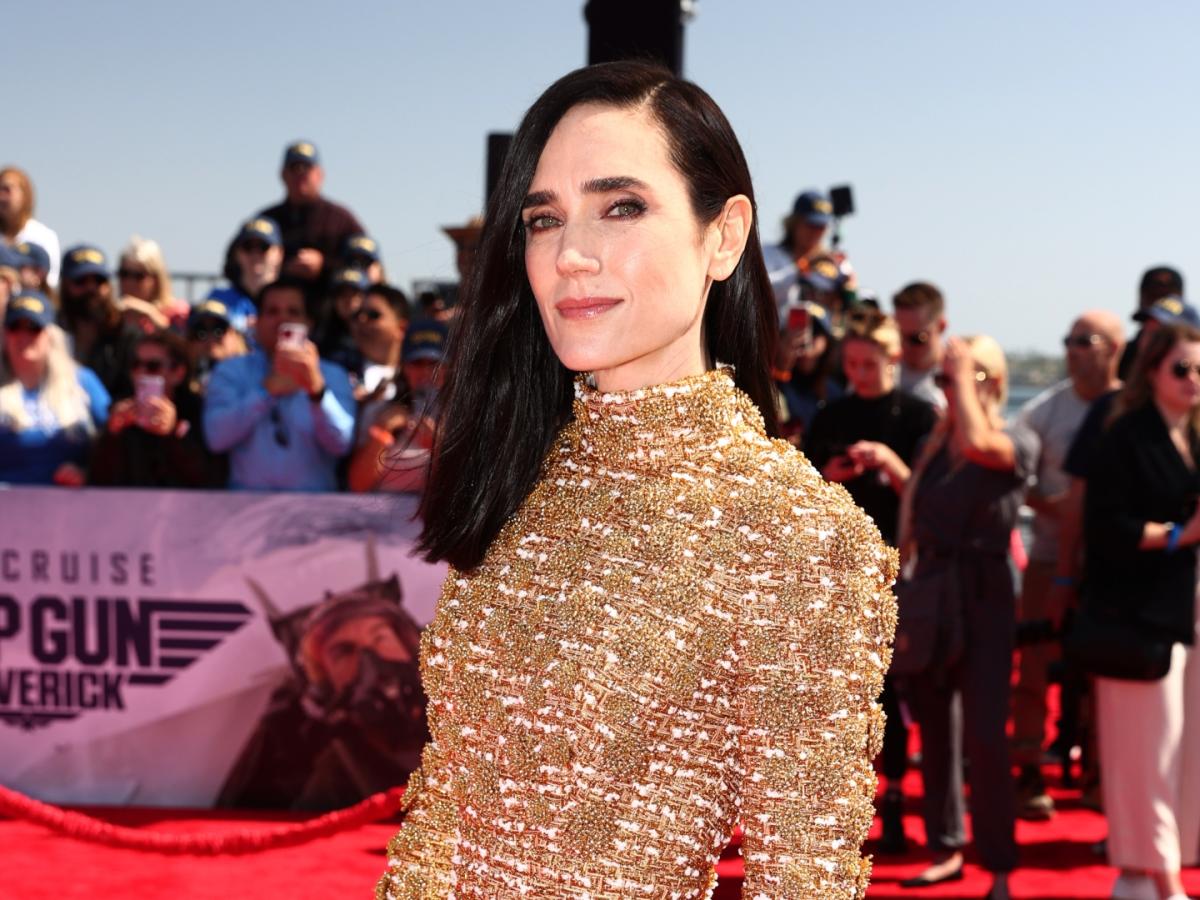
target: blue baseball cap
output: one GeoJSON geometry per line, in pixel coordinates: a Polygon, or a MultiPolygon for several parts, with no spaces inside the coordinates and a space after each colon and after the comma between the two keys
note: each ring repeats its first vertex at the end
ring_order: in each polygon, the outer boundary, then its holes
{"type": "Polygon", "coordinates": [[[44,295],[36,291],[23,291],[10,299],[5,312],[4,325],[7,328],[19,321],[27,321],[36,325],[39,329],[43,329],[54,322],[54,315],[52,307],[44,295]]]}
{"type": "Polygon", "coordinates": [[[216,319],[222,321],[227,327],[231,325],[231,317],[227,306],[221,301],[209,298],[201,302],[192,308],[188,316],[187,325],[189,330],[194,328],[206,319],[216,319]]]}
{"type": "Polygon", "coordinates": [[[320,164],[319,154],[314,144],[308,141],[300,140],[292,143],[286,148],[283,163],[284,167],[297,163],[316,166],[320,164]]]}
{"type": "Polygon", "coordinates": [[[846,280],[845,276],[837,262],[827,255],[823,254],[812,259],[807,269],[800,274],[801,280],[809,285],[819,292],[833,293],[841,290],[846,280]]]}
{"type": "Polygon", "coordinates": [[[371,285],[365,271],[357,268],[348,267],[335,270],[332,276],[330,283],[333,290],[349,287],[359,291],[364,291],[371,285]]]}
{"type": "Polygon", "coordinates": [[[1194,307],[1186,302],[1182,297],[1170,296],[1159,299],[1139,315],[1141,320],[1152,319],[1162,325],[1185,325],[1200,329],[1200,315],[1194,307]]]}
{"type": "Polygon", "coordinates": [[[40,245],[32,242],[21,242],[12,248],[20,258],[20,265],[37,269],[44,272],[48,272],[50,268],[50,257],[46,249],[40,245]]]}
{"type": "Polygon", "coordinates": [[[345,243],[342,256],[347,259],[361,258],[373,263],[380,259],[380,252],[378,242],[365,234],[349,237],[345,243]]]}
{"type": "Polygon", "coordinates": [[[431,320],[422,320],[411,324],[407,330],[403,342],[401,356],[402,362],[412,362],[426,360],[439,362],[444,358],[448,334],[448,330],[444,324],[431,320]]]}
{"type": "Polygon", "coordinates": [[[792,220],[802,220],[812,225],[823,226],[827,225],[831,222],[833,209],[832,203],[824,194],[814,190],[809,190],[798,195],[793,205],[792,220]]]}
{"type": "Polygon", "coordinates": [[[64,253],[61,269],[61,277],[65,280],[70,280],[92,274],[98,275],[106,280],[111,278],[106,258],[102,250],[92,245],[80,244],[69,249],[64,253]]]}
{"type": "Polygon", "coordinates": [[[264,242],[271,246],[277,246],[282,245],[282,237],[278,224],[272,219],[265,217],[255,217],[244,222],[238,233],[235,244],[240,244],[244,242],[255,240],[264,242]]]}
{"type": "Polygon", "coordinates": [[[15,270],[21,268],[24,264],[24,257],[14,248],[12,248],[2,241],[0,241],[0,267],[10,268],[15,270]]]}

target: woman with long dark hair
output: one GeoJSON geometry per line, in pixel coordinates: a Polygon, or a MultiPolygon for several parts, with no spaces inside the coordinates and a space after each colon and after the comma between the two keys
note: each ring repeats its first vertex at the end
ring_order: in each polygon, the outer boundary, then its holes
{"type": "Polygon", "coordinates": [[[421,650],[432,737],[409,790],[405,825],[389,845],[389,868],[377,887],[379,898],[518,897],[559,898],[708,897],[716,880],[715,863],[739,817],[744,825],[745,889],[750,897],[863,898],[870,868],[859,852],[869,824],[880,719],[877,702],[894,621],[894,557],[843,489],[829,484],[775,433],[769,365],[776,315],[758,240],[750,175],[728,121],[705,92],[659,68],[638,63],[613,63],[577,70],[552,85],[525,115],[486,213],[479,254],[455,326],[428,487],[423,501],[425,554],[453,565],[421,650]]]}
{"type": "Polygon", "coordinates": [[[1122,871],[1112,891],[1113,900],[1186,900],[1180,870],[1200,863],[1200,656],[1195,648],[1200,626],[1197,610],[1197,548],[1200,532],[1200,330],[1176,324],[1156,330],[1139,353],[1131,378],[1117,399],[1111,425],[1098,444],[1086,496],[1085,524],[1086,554],[1080,603],[1089,615],[1119,624],[1122,656],[1134,657],[1136,647],[1157,643],[1165,659],[1165,673],[1155,679],[1096,677],[1096,695],[1099,753],[1109,830],[1108,857],[1122,871]]]}

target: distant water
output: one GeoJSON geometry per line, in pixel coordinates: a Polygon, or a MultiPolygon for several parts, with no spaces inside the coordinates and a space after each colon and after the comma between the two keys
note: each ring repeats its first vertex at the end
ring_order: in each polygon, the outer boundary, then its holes
{"type": "Polygon", "coordinates": [[[1045,389],[1046,387],[1026,385],[1015,385],[1010,388],[1005,414],[1006,418],[1010,418],[1030,399],[1045,389]]]}

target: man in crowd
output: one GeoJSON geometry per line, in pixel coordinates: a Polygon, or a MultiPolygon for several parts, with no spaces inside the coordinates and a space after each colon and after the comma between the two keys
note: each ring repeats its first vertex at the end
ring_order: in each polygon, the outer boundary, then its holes
{"type": "Polygon", "coordinates": [[[82,244],[70,248],[63,256],[61,267],[60,324],[72,339],[75,359],[95,373],[112,396],[127,396],[131,394],[130,366],[133,356],[133,346],[141,332],[125,323],[112,293],[111,276],[105,256],[101,250],[92,245],[82,244]]]}
{"type": "Polygon", "coordinates": [[[261,289],[255,331],[257,346],[248,354],[223,361],[212,371],[203,418],[206,438],[212,451],[230,453],[230,488],[330,491],[337,490],[336,465],[351,447],[356,407],[347,373],[337,365],[320,359],[315,344],[305,336],[312,325],[306,302],[307,283],[299,279],[283,278],[261,289]]]}
{"type": "Polygon", "coordinates": [[[259,216],[246,221],[241,227],[229,251],[225,272],[230,285],[212,289],[206,298],[223,303],[230,324],[243,335],[251,333],[256,312],[255,299],[262,288],[279,277],[283,262],[283,241],[278,225],[273,219],[259,216]]]}
{"type": "Polygon", "coordinates": [[[281,174],[286,191],[285,199],[280,203],[261,211],[258,215],[275,221],[280,226],[285,253],[283,273],[307,283],[310,289],[323,287],[321,283],[338,260],[338,256],[352,236],[363,234],[367,231],[348,209],[323,197],[321,193],[325,175],[316,146],[307,141],[298,141],[286,147],[281,174]]]}
{"type": "Polygon", "coordinates": [[[918,281],[908,284],[893,297],[895,316],[901,335],[901,363],[899,385],[901,389],[941,409],[946,408],[946,397],[934,381],[941,368],[947,324],[943,294],[931,283],[918,281]]]}
{"type": "Polygon", "coordinates": [[[806,190],[796,197],[791,215],[783,221],[784,233],[779,245],[764,245],[764,258],[778,307],[781,311],[788,303],[807,298],[799,297],[799,279],[813,270],[813,264],[820,258],[831,259],[837,270],[836,274],[824,273],[824,277],[837,281],[839,289],[852,293],[857,286],[853,270],[843,255],[830,253],[823,247],[824,239],[833,220],[833,206],[828,197],[816,190],[806,190]]]}
{"type": "Polygon", "coordinates": [[[45,248],[33,242],[24,241],[15,245],[12,249],[17,254],[22,285],[25,289],[37,291],[44,294],[50,294],[49,277],[52,267],[49,254],[45,248]]]}
{"type": "Polygon", "coordinates": [[[188,356],[190,364],[194,389],[203,395],[213,368],[224,359],[244,355],[248,349],[244,337],[233,327],[231,314],[225,304],[215,299],[207,299],[194,307],[189,315],[186,334],[188,356]]]}
{"type": "Polygon", "coordinates": [[[1151,308],[1159,301],[1169,297],[1182,298],[1184,289],[1183,276],[1175,269],[1168,266],[1154,266],[1144,272],[1139,285],[1138,308],[1132,316],[1133,320],[1142,324],[1142,328],[1128,345],[1121,359],[1119,372],[1122,379],[1127,378],[1131,372],[1134,359],[1140,346],[1145,339],[1145,327],[1151,308]]]}
{"type": "Polygon", "coordinates": [[[205,446],[201,429],[201,398],[190,386],[188,348],[183,338],[167,330],[142,336],[135,345],[131,371],[135,395],[121,399],[111,407],[105,434],[98,440],[91,463],[89,482],[98,485],[164,488],[222,488],[226,480],[225,461],[211,454],[205,446]]]}
{"type": "Polygon", "coordinates": [[[1027,636],[1020,649],[1019,682],[1013,693],[1013,760],[1020,768],[1017,789],[1020,816],[1043,820],[1054,814],[1053,802],[1047,793],[1041,770],[1049,667],[1058,653],[1050,632],[1064,618],[1067,595],[1055,574],[1058,559],[1060,523],[1069,500],[1070,479],[1063,468],[1069,448],[1092,403],[1117,385],[1117,366],[1125,344],[1119,317],[1104,311],[1089,311],[1076,319],[1064,340],[1068,378],[1037,395],[1022,408],[1017,418],[1040,437],[1036,486],[1027,494],[1026,503],[1034,510],[1033,541],[1023,578],[1018,614],[1027,636]]]}
{"type": "Polygon", "coordinates": [[[353,236],[347,240],[342,255],[341,263],[343,267],[359,269],[365,273],[370,284],[377,284],[385,282],[385,273],[383,268],[380,249],[377,241],[365,234],[353,236]]]}

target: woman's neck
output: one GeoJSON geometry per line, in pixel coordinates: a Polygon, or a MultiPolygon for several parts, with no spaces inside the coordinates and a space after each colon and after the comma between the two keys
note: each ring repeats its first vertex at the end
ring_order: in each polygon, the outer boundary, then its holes
{"type": "Polygon", "coordinates": [[[44,379],[46,367],[44,362],[17,362],[12,368],[15,377],[26,390],[35,390],[41,385],[44,379]]]}
{"type": "Polygon", "coordinates": [[[1192,411],[1190,407],[1177,408],[1163,403],[1156,398],[1154,402],[1168,429],[1173,434],[1181,434],[1186,433],[1192,411]]]}

